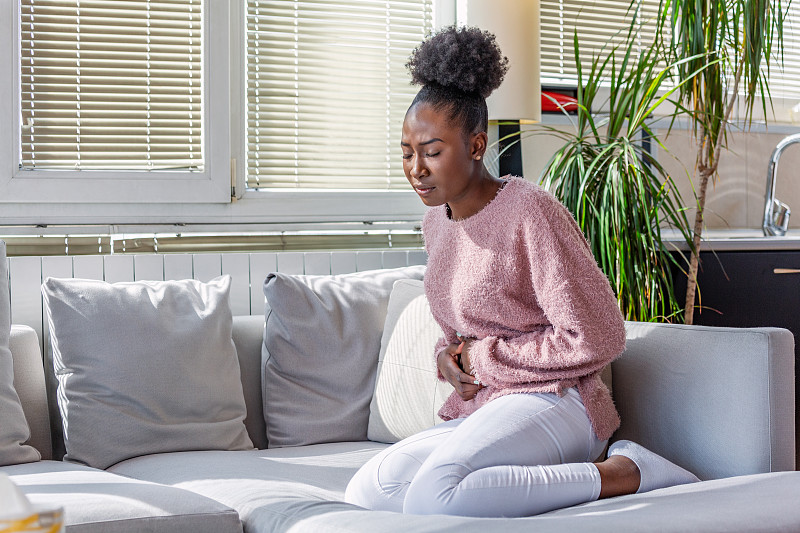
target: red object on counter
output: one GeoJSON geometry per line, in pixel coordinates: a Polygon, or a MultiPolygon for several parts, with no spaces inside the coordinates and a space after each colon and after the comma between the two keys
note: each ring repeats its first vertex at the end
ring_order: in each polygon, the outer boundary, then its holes
{"type": "Polygon", "coordinates": [[[541,98],[541,111],[557,112],[561,112],[562,110],[557,103],[563,106],[563,110],[568,112],[573,111],[577,111],[578,107],[577,99],[571,96],[555,92],[543,91],[541,98]],[[554,99],[556,101],[551,100],[548,96],[554,99]]]}

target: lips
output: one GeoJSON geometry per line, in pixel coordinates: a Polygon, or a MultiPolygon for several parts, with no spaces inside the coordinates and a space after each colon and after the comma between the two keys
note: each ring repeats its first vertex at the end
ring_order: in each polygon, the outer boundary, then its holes
{"type": "Polygon", "coordinates": [[[415,186],[414,188],[416,191],[420,196],[424,196],[429,194],[436,188],[432,186],[425,186],[419,185],[421,186],[415,186]]]}

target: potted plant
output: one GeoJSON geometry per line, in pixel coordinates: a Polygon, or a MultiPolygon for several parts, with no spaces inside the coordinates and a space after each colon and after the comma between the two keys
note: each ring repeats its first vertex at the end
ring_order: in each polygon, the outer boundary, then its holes
{"type": "Polygon", "coordinates": [[[725,145],[736,103],[742,100],[741,114],[747,125],[751,123],[755,104],[759,103],[765,117],[770,96],[768,80],[770,61],[783,56],[783,25],[788,4],[766,0],[663,0],[659,14],[659,34],[670,36],[665,42],[668,60],[687,59],[676,63],[680,77],[693,81],[681,85],[678,95],[687,112],[698,147],[696,169],[697,212],[695,217],[685,300],[685,323],[691,324],[693,320],[699,252],[708,182],[716,178],[721,152],[725,145]]]}
{"type": "Polygon", "coordinates": [[[633,23],[625,42],[605,55],[594,58],[587,74],[581,66],[577,35],[574,39],[574,50],[578,72],[578,115],[568,115],[575,131],[567,131],[541,124],[538,131],[561,137],[565,143],[551,158],[542,174],[541,183],[550,190],[572,211],[591,246],[596,259],[616,292],[621,311],[628,321],[680,321],[683,307],[673,291],[671,265],[677,261],[667,250],[662,240],[662,226],[668,225],[676,228],[689,244],[692,240],[683,200],[672,178],[659,162],[642,144],[643,137],[667,152],[651,126],[655,111],[682,85],[666,87],[674,64],[664,68],[658,66],[662,55],[657,43],[638,52],[633,23]],[[600,102],[600,88],[603,81],[611,85],[606,102],[600,102]],[[597,114],[592,109],[604,109],[597,114]]]}

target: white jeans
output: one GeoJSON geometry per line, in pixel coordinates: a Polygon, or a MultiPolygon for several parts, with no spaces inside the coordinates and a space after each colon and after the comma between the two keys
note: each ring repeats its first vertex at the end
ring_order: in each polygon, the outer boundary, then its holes
{"type": "Polygon", "coordinates": [[[598,499],[600,491],[600,471],[590,462],[601,454],[606,443],[595,436],[577,390],[571,388],[563,397],[553,394],[511,394],[493,400],[468,417],[445,422],[394,444],[371,459],[357,472],[346,489],[345,501],[373,510],[387,510],[412,514],[445,514],[482,517],[506,517],[527,516],[598,499]]]}

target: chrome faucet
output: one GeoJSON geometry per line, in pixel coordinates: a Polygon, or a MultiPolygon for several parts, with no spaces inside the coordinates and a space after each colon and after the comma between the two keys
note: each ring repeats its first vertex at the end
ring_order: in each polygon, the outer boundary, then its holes
{"type": "Polygon", "coordinates": [[[800,142],[800,133],[790,135],[781,140],[773,151],[768,164],[764,216],[762,227],[765,236],[783,236],[787,232],[789,220],[791,213],[789,206],[775,198],[775,186],[779,160],[783,151],[790,145],[800,142]]]}

